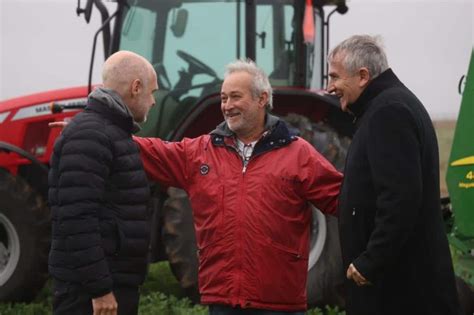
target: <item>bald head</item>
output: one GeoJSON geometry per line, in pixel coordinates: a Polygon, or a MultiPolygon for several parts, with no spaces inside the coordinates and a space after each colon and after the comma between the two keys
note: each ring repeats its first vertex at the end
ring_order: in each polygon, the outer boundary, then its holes
{"type": "Polygon", "coordinates": [[[154,71],[152,65],[143,57],[135,53],[128,51],[119,51],[110,56],[105,62],[103,68],[102,76],[104,87],[113,89],[122,94],[121,92],[124,88],[128,88],[128,86],[134,79],[139,79],[146,84],[152,72],[154,71]]]}
{"type": "Polygon", "coordinates": [[[128,51],[119,51],[110,56],[104,63],[102,75],[103,83],[104,87],[114,90],[119,94],[134,116],[135,121],[140,122],[144,121],[149,110],[154,104],[153,92],[158,89],[156,73],[151,64],[143,57],[135,53],[128,51]]]}

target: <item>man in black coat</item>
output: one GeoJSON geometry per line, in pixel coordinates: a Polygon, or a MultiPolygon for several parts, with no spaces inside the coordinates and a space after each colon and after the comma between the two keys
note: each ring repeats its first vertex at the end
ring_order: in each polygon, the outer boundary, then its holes
{"type": "Polygon", "coordinates": [[[131,52],[121,51],[108,58],[103,69],[103,87],[95,90],[89,95],[87,108],[68,124],[55,144],[49,176],[49,200],[52,211],[52,241],[49,259],[49,270],[54,280],[54,293],[53,308],[54,314],[137,314],[139,297],[138,288],[144,281],[147,268],[147,257],[150,231],[147,204],[149,196],[149,187],[140,157],[139,149],[132,139],[132,133],[138,129],[137,123],[144,121],[149,110],[155,104],[153,93],[158,89],[156,74],[153,68],[145,58],[131,52]]]}
{"type": "Polygon", "coordinates": [[[430,117],[421,103],[399,80],[387,64],[385,53],[377,39],[369,36],[352,36],[333,49],[329,55],[329,76],[328,91],[335,94],[340,100],[342,109],[353,114],[357,129],[347,156],[344,179],[339,200],[340,241],[347,280],[346,311],[348,315],[365,315],[414,314],[445,315],[458,314],[459,310],[452,263],[440,208],[438,147],[435,133],[430,117]]]}

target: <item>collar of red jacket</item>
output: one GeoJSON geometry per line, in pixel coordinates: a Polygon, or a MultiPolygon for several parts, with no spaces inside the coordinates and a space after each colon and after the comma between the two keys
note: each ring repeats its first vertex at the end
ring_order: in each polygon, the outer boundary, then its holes
{"type": "MultiPolygon", "coordinates": [[[[265,130],[269,131],[256,143],[252,156],[274,149],[288,145],[293,141],[297,140],[296,134],[290,130],[285,122],[279,118],[270,114],[266,114],[265,121],[265,130]]],[[[234,146],[235,142],[235,135],[228,127],[225,121],[217,126],[217,128],[210,133],[211,137],[211,141],[214,146],[234,146]]]]}

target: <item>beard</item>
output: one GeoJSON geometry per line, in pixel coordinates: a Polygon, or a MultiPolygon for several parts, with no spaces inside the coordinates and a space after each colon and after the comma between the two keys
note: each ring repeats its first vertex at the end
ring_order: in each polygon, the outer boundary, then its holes
{"type": "Polygon", "coordinates": [[[257,112],[244,112],[246,113],[239,112],[240,115],[232,117],[225,117],[225,120],[229,129],[235,134],[239,137],[244,137],[253,132],[253,130],[258,128],[259,121],[257,112]]]}

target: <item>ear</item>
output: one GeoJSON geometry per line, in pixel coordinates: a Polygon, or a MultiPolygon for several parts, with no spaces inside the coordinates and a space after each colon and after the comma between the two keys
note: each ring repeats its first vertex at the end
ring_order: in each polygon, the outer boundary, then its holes
{"type": "Polygon", "coordinates": [[[136,79],[132,81],[131,88],[131,96],[134,97],[138,95],[142,88],[142,83],[140,79],[136,79]]]}
{"type": "Polygon", "coordinates": [[[363,67],[358,70],[359,78],[359,87],[364,87],[369,83],[370,79],[370,73],[368,69],[369,68],[363,67]]]}
{"type": "Polygon", "coordinates": [[[264,91],[265,92],[262,92],[258,100],[259,104],[259,107],[263,108],[267,105],[268,101],[268,93],[264,91]]]}

